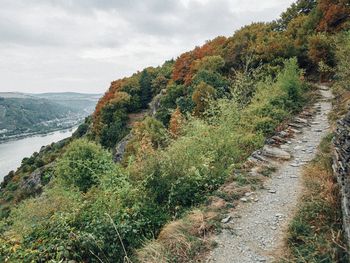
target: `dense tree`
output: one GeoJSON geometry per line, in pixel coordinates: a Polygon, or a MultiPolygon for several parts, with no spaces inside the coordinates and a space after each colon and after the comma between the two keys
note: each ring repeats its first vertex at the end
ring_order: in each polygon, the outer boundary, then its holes
{"type": "Polygon", "coordinates": [[[278,29],[281,30],[285,30],[288,26],[288,24],[299,16],[302,15],[307,15],[311,12],[313,11],[317,4],[317,0],[298,0],[289,7],[286,11],[281,14],[281,18],[277,20],[278,29]]]}
{"type": "Polygon", "coordinates": [[[140,76],[139,85],[140,85],[140,89],[141,107],[143,108],[147,108],[149,102],[151,101],[152,97],[152,78],[150,74],[148,72],[146,68],[145,70],[143,70],[140,76]]]}
{"type": "Polygon", "coordinates": [[[349,22],[350,16],[350,4],[348,0],[319,0],[318,10],[321,12],[322,16],[318,26],[318,30],[328,32],[337,31],[346,27],[350,28],[349,22]]]}
{"type": "Polygon", "coordinates": [[[309,45],[308,56],[312,63],[317,66],[321,61],[325,63],[327,65],[332,67],[335,66],[334,48],[332,39],[325,34],[321,33],[317,33],[319,34],[314,35],[309,38],[309,45]]]}

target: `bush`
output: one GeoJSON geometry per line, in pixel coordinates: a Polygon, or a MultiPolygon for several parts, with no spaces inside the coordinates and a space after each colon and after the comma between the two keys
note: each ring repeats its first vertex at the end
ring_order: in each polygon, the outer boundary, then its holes
{"type": "Polygon", "coordinates": [[[114,165],[111,154],[95,143],[83,139],[79,139],[70,144],[63,156],[57,163],[55,171],[56,177],[66,185],[77,187],[81,191],[85,192],[93,186],[98,184],[101,176],[114,170],[114,165]]]}

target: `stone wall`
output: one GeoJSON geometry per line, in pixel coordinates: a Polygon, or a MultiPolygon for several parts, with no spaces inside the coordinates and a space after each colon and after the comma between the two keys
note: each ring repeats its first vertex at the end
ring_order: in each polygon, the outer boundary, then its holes
{"type": "Polygon", "coordinates": [[[340,187],[341,195],[341,199],[344,224],[344,229],[348,244],[350,248],[350,161],[350,111],[342,120],[338,121],[337,126],[335,137],[333,142],[334,148],[333,169],[337,178],[338,183],[340,187]]]}

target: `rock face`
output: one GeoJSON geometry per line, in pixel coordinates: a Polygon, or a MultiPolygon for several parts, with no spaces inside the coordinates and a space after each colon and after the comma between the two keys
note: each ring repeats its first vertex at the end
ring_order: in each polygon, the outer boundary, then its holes
{"type": "MultiPolygon", "coordinates": [[[[118,163],[122,161],[126,148],[126,147],[128,143],[131,139],[133,135],[132,134],[132,133],[127,134],[122,140],[118,142],[115,148],[114,159],[114,161],[118,163]]],[[[166,92],[166,90],[162,90],[158,95],[154,97],[152,101],[149,103],[149,107],[147,111],[147,115],[150,116],[154,116],[157,112],[160,106],[160,101],[166,92]]]]}
{"type": "Polygon", "coordinates": [[[285,160],[287,160],[291,159],[291,155],[287,152],[279,148],[275,147],[273,147],[265,145],[262,150],[263,155],[273,158],[285,160]]]}
{"type": "Polygon", "coordinates": [[[340,187],[341,195],[342,210],[344,223],[344,229],[346,237],[348,242],[348,246],[350,247],[350,161],[350,111],[342,120],[338,121],[337,127],[334,140],[333,139],[334,148],[333,169],[340,187]]]}
{"type": "Polygon", "coordinates": [[[117,162],[121,162],[122,159],[124,155],[127,143],[128,143],[132,136],[132,134],[130,133],[122,139],[116,146],[115,148],[114,161],[117,162]]]}

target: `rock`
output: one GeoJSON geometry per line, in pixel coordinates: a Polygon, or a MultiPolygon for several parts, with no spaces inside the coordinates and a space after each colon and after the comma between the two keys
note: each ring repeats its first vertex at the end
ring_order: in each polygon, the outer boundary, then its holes
{"type": "Polygon", "coordinates": [[[284,138],[285,138],[289,136],[289,133],[285,131],[281,131],[280,133],[279,131],[279,135],[284,138]]]}
{"type": "Polygon", "coordinates": [[[275,194],[276,192],[276,190],[270,189],[268,192],[272,194],[275,194]]]}
{"type": "Polygon", "coordinates": [[[130,133],[124,137],[116,146],[115,148],[114,161],[116,162],[120,162],[123,158],[125,151],[127,143],[129,142],[132,137],[131,133],[130,133]]]}
{"type": "Polygon", "coordinates": [[[299,130],[295,129],[292,128],[290,129],[293,133],[298,134],[303,133],[299,130]]]}
{"type": "Polygon", "coordinates": [[[285,216],[281,213],[276,213],[275,217],[276,216],[278,218],[284,217],[285,216]]]}
{"type": "Polygon", "coordinates": [[[276,147],[272,147],[265,145],[262,151],[264,155],[270,157],[284,160],[288,160],[291,159],[291,155],[287,152],[281,149],[276,147]]]}
{"type": "Polygon", "coordinates": [[[240,201],[244,202],[248,202],[248,199],[243,197],[244,198],[240,198],[240,201]]]}
{"type": "Polygon", "coordinates": [[[272,139],[276,142],[279,143],[286,143],[286,140],[283,138],[279,136],[274,136],[270,139],[272,139]]]}
{"type": "Polygon", "coordinates": [[[227,217],[221,220],[222,221],[220,222],[225,224],[229,222],[232,218],[231,216],[227,216],[227,217]]]}
{"type": "Polygon", "coordinates": [[[295,121],[298,123],[304,124],[308,124],[308,121],[305,119],[297,117],[296,119],[295,117],[295,121]]]}
{"type": "Polygon", "coordinates": [[[295,123],[289,123],[289,126],[295,128],[300,129],[304,127],[303,125],[295,123]]]}
{"type": "Polygon", "coordinates": [[[289,146],[285,144],[284,144],[279,147],[283,150],[285,150],[289,149],[289,146]]]}
{"type": "Polygon", "coordinates": [[[248,192],[244,194],[246,195],[244,196],[248,197],[252,195],[254,193],[250,192],[248,192]]]}

